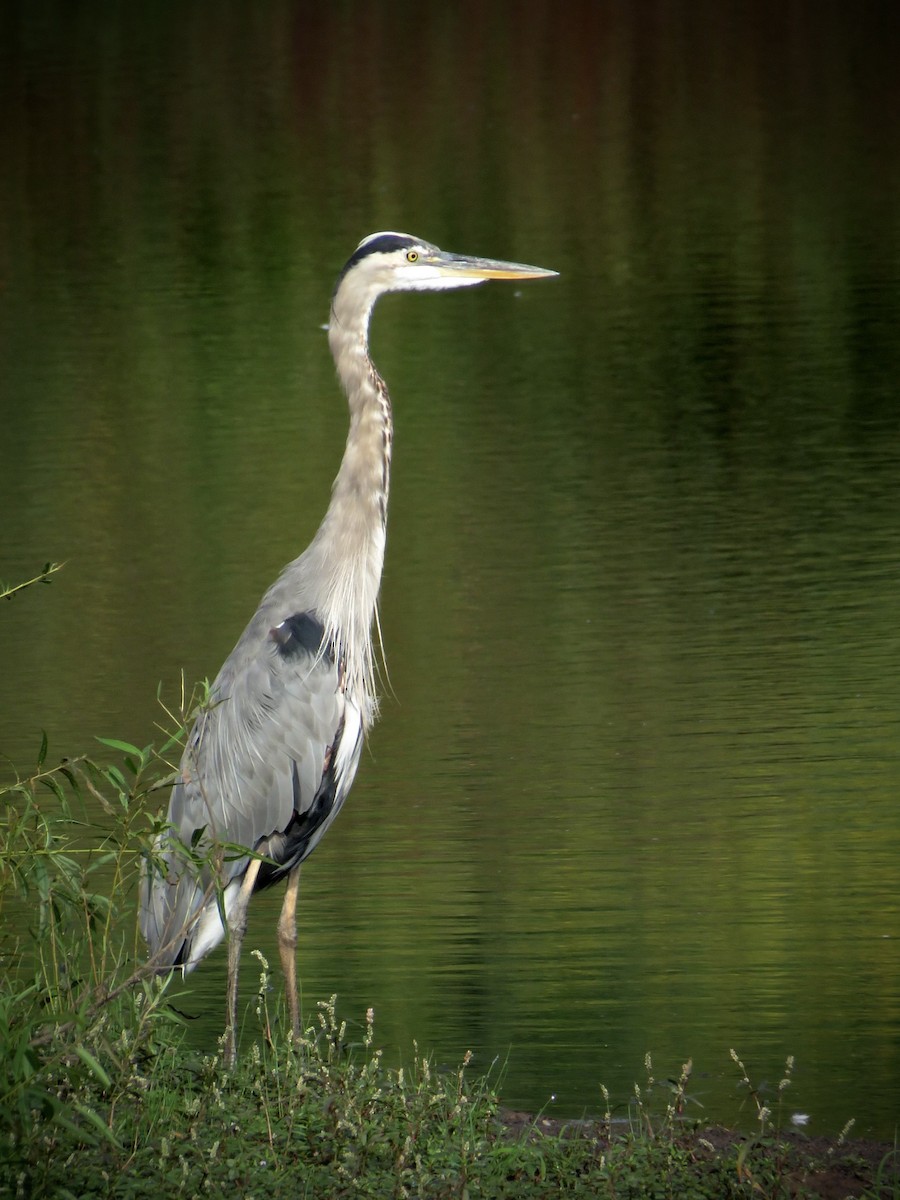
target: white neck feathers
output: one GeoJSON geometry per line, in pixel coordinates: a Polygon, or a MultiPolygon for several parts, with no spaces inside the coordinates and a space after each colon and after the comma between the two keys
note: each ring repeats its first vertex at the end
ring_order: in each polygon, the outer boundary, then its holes
{"type": "Polygon", "coordinates": [[[392,417],[389,396],[369,357],[365,337],[369,317],[342,325],[333,311],[328,339],[350,407],[350,427],[343,458],[333,486],[329,507],[311,548],[319,560],[324,587],[319,601],[327,635],[342,663],[345,689],[361,707],[365,724],[372,722],[377,710],[372,632],[383,567],[392,440],[392,417]]]}

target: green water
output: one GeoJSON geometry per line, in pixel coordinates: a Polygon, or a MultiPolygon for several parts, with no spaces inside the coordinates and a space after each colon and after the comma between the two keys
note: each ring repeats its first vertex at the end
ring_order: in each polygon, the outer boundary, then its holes
{"type": "MultiPolygon", "coordinates": [[[[601,1081],[623,1099],[651,1050],[658,1078],[694,1057],[696,1093],[710,1118],[735,1119],[740,1099],[727,1051],[735,1045],[756,1077],[777,1083],[787,1053],[798,1059],[788,1110],[810,1113],[810,1130],[833,1133],[855,1115],[858,1130],[892,1137],[900,1110],[900,403],[900,148],[896,38],[889,5],[688,3],[456,6],[270,3],[123,6],[20,1],[0,14],[0,577],[19,580],[51,558],[68,564],[51,588],[34,589],[0,611],[0,750],[25,770],[46,727],[55,755],[82,752],[96,733],[145,743],[155,736],[157,686],[176,704],[181,680],[214,675],[268,583],[316,530],[340,456],[347,423],[323,332],[333,278],[362,235],[406,228],[452,250],[537,262],[561,271],[556,282],[384,300],[374,317],[373,352],[395,398],[395,461],[382,615],[389,674],[382,714],[345,813],[303,872],[300,955],[306,1008],[334,991],[349,1018],[373,1005],[382,1042],[409,1056],[413,1037],[441,1061],[508,1059],[503,1096],[513,1105],[597,1111],[601,1081]]],[[[220,1029],[225,961],[217,954],[192,979],[193,1038],[211,1046],[220,1029]]],[[[256,901],[247,942],[274,956],[275,894],[256,901]]]]}

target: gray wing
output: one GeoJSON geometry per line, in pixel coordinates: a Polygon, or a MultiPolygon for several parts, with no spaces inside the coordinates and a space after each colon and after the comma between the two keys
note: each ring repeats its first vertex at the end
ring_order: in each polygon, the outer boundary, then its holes
{"type": "Polygon", "coordinates": [[[220,672],[212,688],[210,707],[201,714],[191,732],[168,808],[170,831],[159,841],[157,861],[146,876],[140,925],[153,953],[160,953],[163,963],[192,965],[221,938],[222,930],[204,947],[192,947],[192,932],[204,910],[217,907],[216,878],[209,865],[215,861],[220,887],[234,890],[249,861],[248,856],[213,855],[204,869],[193,866],[183,847],[193,847],[197,855],[224,841],[253,849],[273,860],[262,864],[256,887],[273,883],[309,855],[339,811],[355,774],[362,745],[362,721],[359,709],[343,690],[340,665],[322,644],[323,626],[311,612],[294,613],[273,626],[264,608],[258,612],[220,672]]]}

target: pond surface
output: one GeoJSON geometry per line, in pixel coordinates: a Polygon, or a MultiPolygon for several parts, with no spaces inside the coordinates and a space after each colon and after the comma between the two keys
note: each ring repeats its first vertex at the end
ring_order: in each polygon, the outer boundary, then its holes
{"type": "MultiPolygon", "coordinates": [[[[324,510],[347,427],[323,332],[333,278],[362,235],[405,228],[452,250],[539,263],[561,271],[558,281],[384,300],[373,320],[373,352],[394,397],[397,439],[382,617],[389,674],[381,716],[343,816],[303,871],[300,949],[305,1008],[336,991],[342,1014],[360,1022],[371,1004],[382,1043],[409,1059],[413,1038],[441,1063],[504,1061],[503,1097],[513,1106],[598,1111],[602,1082],[623,1102],[651,1050],[658,1079],[694,1058],[694,1093],[712,1119],[739,1119],[735,1046],[756,1078],[776,1085],[788,1053],[798,1061],[788,1104],[827,1134],[856,1116],[857,1130],[892,1138],[900,1111],[900,340],[900,87],[891,6],[572,3],[563,22],[546,3],[427,10],[411,4],[191,3],[176,9],[21,1],[0,16],[0,576],[18,581],[51,559],[67,562],[51,588],[31,589],[0,611],[0,751],[27,770],[46,728],[53,755],[83,753],[97,734],[146,743],[185,679],[212,678],[274,574],[308,542],[324,510]]],[[[225,955],[216,954],[191,980],[192,1039],[211,1048],[221,1027],[225,955]]],[[[277,893],[254,903],[247,945],[273,953],[277,893]]]]}

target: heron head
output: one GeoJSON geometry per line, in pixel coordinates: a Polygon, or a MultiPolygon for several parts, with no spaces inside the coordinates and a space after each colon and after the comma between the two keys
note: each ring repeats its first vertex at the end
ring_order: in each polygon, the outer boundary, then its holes
{"type": "Polygon", "coordinates": [[[555,276],[558,272],[529,265],[453,254],[443,251],[434,245],[408,234],[395,232],[379,232],[364,238],[345,266],[337,282],[335,294],[343,288],[356,289],[374,298],[385,292],[412,290],[442,290],[476,285],[490,279],[529,279],[555,276]]]}

